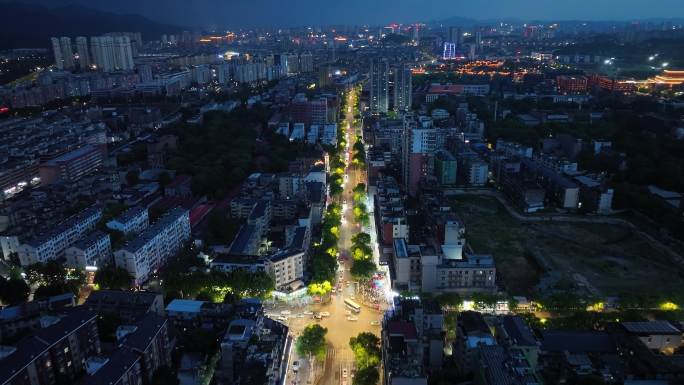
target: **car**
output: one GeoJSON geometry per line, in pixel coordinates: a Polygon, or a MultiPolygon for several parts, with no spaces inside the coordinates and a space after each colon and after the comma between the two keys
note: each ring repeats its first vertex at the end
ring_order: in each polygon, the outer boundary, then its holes
{"type": "Polygon", "coordinates": [[[311,315],[315,314],[311,311],[307,310],[308,311],[304,311],[303,314],[306,315],[311,315]]]}
{"type": "Polygon", "coordinates": [[[380,322],[376,320],[374,320],[369,323],[373,326],[379,326],[380,324],[380,322]]]}
{"type": "Polygon", "coordinates": [[[322,312],[319,314],[323,317],[330,317],[330,313],[326,311],[327,312],[322,312]]]}
{"type": "Polygon", "coordinates": [[[299,361],[293,361],[292,366],[293,371],[296,372],[299,370],[299,361]]]}
{"type": "Polygon", "coordinates": [[[322,319],[322,315],[319,313],[317,313],[313,315],[313,318],[317,320],[321,320],[322,319]]]}
{"type": "Polygon", "coordinates": [[[345,318],[349,321],[358,321],[359,319],[358,317],[354,316],[348,316],[345,318]]]}
{"type": "Polygon", "coordinates": [[[284,310],[280,312],[280,314],[286,316],[286,315],[290,315],[292,313],[288,310],[284,310]]]}
{"type": "Polygon", "coordinates": [[[279,316],[278,315],[277,320],[283,322],[287,322],[287,317],[279,316]]]}
{"type": "Polygon", "coordinates": [[[347,378],[348,376],[348,372],[347,368],[343,368],[342,373],[342,378],[347,378]]]}
{"type": "Polygon", "coordinates": [[[355,300],[356,299],[354,295],[351,295],[350,298],[351,300],[355,300]]]}

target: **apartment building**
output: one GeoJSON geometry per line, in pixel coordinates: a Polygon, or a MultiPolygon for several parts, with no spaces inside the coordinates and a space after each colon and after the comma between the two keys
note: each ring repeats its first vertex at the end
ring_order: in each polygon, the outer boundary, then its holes
{"type": "Polygon", "coordinates": [[[98,206],[92,206],[56,225],[54,229],[45,234],[41,235],[20,245],[18,251],[20,263],[23,267],[40,262],[45,262],[56,259],[62,256],[67,248],[83,237],[87,232],[93,229],[102,216],[102,208],[98,206]]]}
{"type": "Polygon", "coordinates": [[[304,268],[305,252],[300,250],[288,250],[272,255],[266,258],[265,263],[266,272],[271,276],[274,281],[276,289],[282,288],[295,281],[303,279],[304,273],[304,268]]]}
{"type": "Polygon", "coordinates": [[[189,240],[191,233],[188,210],[180,207],[176,207],[165,214],[156,222],[145,230],[135,239],[114,252],[116,265],[127,270],[133,276],[136,286],[144,283],[154,271],[163,266],[168,258],[178,252],[185,242],[189,240]]]}
{"type": "Polygon", "coordinates": [[[78,375],[86,370],[85,363],[88,357],[99,354],[101,350],[97,326],[97,313],[74,309],[62,318],[55,317],[51,319],[52,324],[37,331],[29,337],[23,339],[14,346],[6,346],[2,348],[0,356],[0,384],[5,385],[33,384],[40,385],[54,385],[64,383],[74,383],[78,375]]]}
{"type": "Polygon", "coordinates": [[[112,254],[110,236],[108,233],[96,230],[77,242],[73,245],[65,250],[66,262],[68,266],[80,269],[91,269],[106,265],[110,262],[112,254]]]}
{"type": "Polygon", "coordinates": [[[127,235],[133,233],[138,234],[147,228],[149,224],[149,217],[148,210],[146,207],[138,205],[130,208],[120,215],[107,223],[106,226],[110,229],[119,231],[127,235]]]}
{"type": "Polygon", "coordinates": [[[66,182],[74,182],[86,175],[94,172],[103,166],[104,158],[104,153],[101,148],[91,145],[87,145],[76,150],[67,153],[44,163],[39,166],[39,173],[42,183],[49,184],[61,181],[66,182]]]}

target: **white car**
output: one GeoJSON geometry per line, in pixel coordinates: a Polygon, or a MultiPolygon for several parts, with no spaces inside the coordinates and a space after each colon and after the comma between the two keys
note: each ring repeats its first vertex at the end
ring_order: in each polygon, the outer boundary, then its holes
{"type": "Polygon", "coordinates": [[[293,361],[292,366],[293,371],[296,372],[299,370],[299,366],[300,366],[298,361],[293,361]]]}
{"type": "Polygon", "coordinates": [[[286,315],[290,315],[292,313],[288,310],[284,310],[280,312],[280,314],[286,316],[286,315]]]}
{"type": "Polygon", "coordinates": [[[305,315],[311,315],[315,314],[311,311],[307,311],[309,310],[305,311],[302,313],[305,315]]]}
{"type": "Polygon", "coordinates": [[[287,317],[279,316],[278,315],[277,320],[283,322],[287,322],[287,317]]]}
{"type": "Polygon", "coordinates": [[[343,368],[342,373],[342,378],[345,378],[345,380],[348,376],[348,372],[347,368],[343,368]]]}
{"type": "Polygon", "coordinates": [[[359,319],[358,317],[354,316],[348,316],[345,318],[349,321],[358,321],[359,319]]]}
{"type": "Polygon", "coordinates": [[[322,312],[319,314],[323,317],[330,317],[330,313],[328,312],[322,312]]]}
{"type": "Polygon", "coordinates": [[[380,324],[380,322],[376,320],[374,320],[369,323],[373,326],[379,326],[380,324]]]}

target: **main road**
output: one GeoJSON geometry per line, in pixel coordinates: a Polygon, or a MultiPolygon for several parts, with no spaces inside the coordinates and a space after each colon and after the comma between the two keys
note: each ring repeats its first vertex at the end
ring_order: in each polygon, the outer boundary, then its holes
{"type": "MultiPolygon", "coordinates": [[[[330,297],[330,301],[324,304],[306,303],[284,305],[284,304],[266,306],[266,312],[275,317],[284,317],[293,337],[297,338],[305,327],[312,323],[317,323],[328,329],[327,338],[328,348],[325,362],[319,364],[312,370],[306,357],[297,357],[294,348],[289,367],[292,368],[292,361],[298,361],[300,367],[296,375],[291,368],[287,378],[287,385],[351,385],[352,380],[351,375],[355,368],[353,354],[349,346],[349,339],[363,332],[372,332],[380,337],[381,331],[381,319],[386,304],[381,304],[377,310],[373,304],[367,305],[363,303],[359,289],[359,283],[355,282],[349,272],[352,262],[348,258],[339,260],[337,285],[339,289],[330,297]],[[352,314],[347,308],[344,302],[347,297],[360,304],[362,309],[359,314],[352,314]],[[311,313],[322,313],[327,315],[318,320],[313,318],[311,313]],[[346,378],[342,378],[345,368],[348,374],[346,378]]],[[[346,150],[347,165],[341,199],[343,208],[342,221],[338,246],[341,255],[350,256],[351,239],[353,235],[362,231],[361,227],[354,222],[353,211],[353,188],[359,183],[367,183],[365,168],[351,165],[352,148],[357,138],[354,124],[354,113],[352,108],[347,108],[345,122],[349,146],[346,150]]],[[[347,105],[352,106],[356,103],[351,92],[347,96],[347,105]]],[[[375,244],[372,249],[377,249],[375,244]]]]}

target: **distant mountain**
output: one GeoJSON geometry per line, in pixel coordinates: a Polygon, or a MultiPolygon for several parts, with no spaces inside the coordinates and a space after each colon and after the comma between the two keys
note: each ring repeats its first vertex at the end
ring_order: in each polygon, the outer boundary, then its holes
{"type": "Polygon", "coordinates": [[[39,5],[0,2],[0,49],[23,48],[35,48],[50,47],[50,37],[57,36],[90,36],[102,34],[108,32],[141,32],[144,40],[159,39],[162,34],[179,32],[183,28],[158,23],[139,15],[118,14],[96,10],[78,5],[71,5],[54,8],[49,8],[39,5]]]}

